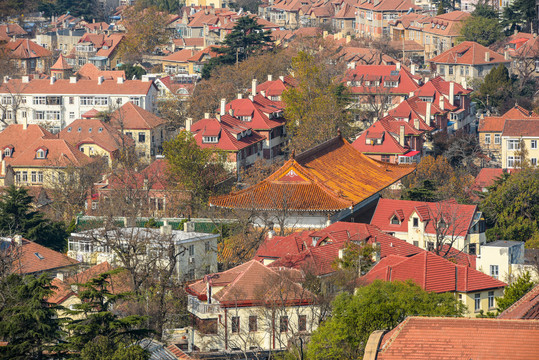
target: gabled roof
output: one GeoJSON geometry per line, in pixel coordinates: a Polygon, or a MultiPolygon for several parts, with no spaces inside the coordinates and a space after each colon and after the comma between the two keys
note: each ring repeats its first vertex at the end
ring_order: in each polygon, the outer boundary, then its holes
{"type": "Polygon", "coordinates": [[[75,83],[71,83],[69,79],[57,79],[52,85],[50,79],[33,79],[26,83],[19,79],[10,79],[7,83],[3,82],[0,86],[0,93],[33,94],[94,94],[98,95],[107,94],[122,94],[147,95],[153,85],[152,81],[130,80],[126,80],[121,84],[114,80],[104,80],[102,84],[98,84],[97,80],[79,80],[75,83]]]}
{"type": "MultiPolygon", "coordinates": [[[[380,120],[374,123],[357,138],[352,144],[355,149],[363,153],[372,154],[404,154],[410,151],[409,146],[402,146],[399,141],[394,136],[398,137],[400,132],[393,133],[388,130],[380,120]],[[379,139],[382,143],[377,143],[379,139]]],[[[405,121],[401,121],[402,125],[407,124],[405,121]]]]}
{"type": "Polygon", "coordinates": [[[250,116],[251,120],[246,122],[246,124],[256,130],[269,130],[280,127],[284,125],[284,120],[280,118],[274,119],[269,118],[268,114],[274,112],[278,112],[282,109],[276,108],[267,108],[256,102],[248,98],[243,99],[236,99],[226,104],[226,111],[233,110],[233,117],[246,116],[250,116]]]}
{"type": "Polygon", "coordinates": [[[539,285],[537,285],[533,288],[520,299],[508,308],[498,315],[498,319],[532,319],[539,320],[539,285]]]}
{"type": "Polygon", "coordinates": [[[89,62],[85,64],[78,70],[77,75],[83,80],[97,80],[101,76],[103,76],[105,80],[117,80],[117,78],[125,78],[125,70],[101,70],[91,63],[89,62]]]}
{"type": "Polygon", "coordinates": [[[45,57],[51,56],[52,54],[50,51],[32,41],[28,39],[20,39],[9,43],[5,46],[10,50],[9,56],[10,58],[23,59],[27,59],[45,57]]]}
{"type": "Polygon", "coordinates": [[[238,151],[264,140],[264,137],[254,131],[248,122],[244,122],[229,115],[222,115],[220,120],[214,119],[202,119],[193,124],[191,128],[198,145],[203,148],[216,148],[227,151],[238,151]],[[203,138],[208,136],[217,137],[218,143],[205,143],[203,138]],[[237,138],[239,134],[240,139],[237,138]],[[245,136],[240,135],[243,133],[245,136]]]}
{"type": "Polygon", "coordinates": [[[69,65],[65,59],[61,53],[54,65],[49,69],[54,70],[68,70],[72,69],[72,66],[69,65]]]}
{"type": "Polygon", "coordinates": [[[450,91],[450,84],[453,83],[454,89],[454,95],[466,95],[472,92],[470,90],[465,88],[457,82],[448,81],[444,80],[441,76],[437,76],[426,83],[413,93],[417,96],[422,96],[435,97],[435,101],[439,101],[440,94],[446,97],[449,97],[450,91]]]}
{"type": "Polygon", "coordinates": [[[475,184],[479,189],[486,188],[494,184],[495,180],[500,177],[501,177],[504,171],[500,168],[482,168],[477,176],[475,180],[475,184]]]}
{"type": "Polygon", "coordinates": [[[131,102],[127,102],[111,114],[110,124],[117,129],[123,128],[124,129],[135,129],[139,130],[148,129],[153,129],[166,123],[165,120],[150,112],[136,105],[131,102]]]}
{"type": "Polygon", "coordinates": [[[439,15],[431,19],[424,25],[422,31],[428,33],[435,34],[441,36],[454,36],[452,37],[460,36],[460,32],[464,21],[471,17],[470,13],[462,11],[455,11],[439,15]]]}
{"type": "Polygon", "coordinates": [[[19,24],[13,23],[15,24],[10,24],[0,25],[0,36],[4,35],[5,36],[9,38],[15,36],[23,36],[27,34],[27,33],[19,24]]]}
{"type": "Polygon", "coordinates": [[[288,210],[299,211],[337,211],[357,204],[397,181],[414,170],[414,166],[402,166],[378,162],[369,158],[356,150],[345,140],[340,136],[336,137],[289,160],[279,169],[262,182],[243,190],[226,195],[209,198],[212,205],[229,208],[258,209],[282,209],[284,199],[288,210]]]}
{"type": "Polygon", "coordinates": [[[480,120],[478,131],[481,132],[503,132],[506,120],[510,119],[515,120],[521,120],[525,119],[532,120],[539,120],[539,115],[532,111],[525,109],[517,104],[509,110],[504,114],[500,116],[496,116],[486,117],[480,120]]]}
{"type": "Polygon", "coordinates": [[[92,159],[87,156],[71,145],[66,141],[62,139],[52,138],[40,138],[26,146],[22,153],[12,160],[9,158],[6,159],[8,164],[14,167],[48,167],[61,168],[71,166],[80,167],[92,162],[92,159]],[[46,153],[46,157],[42,159],[36,157],[36,151],[39,149],[44,149],[46,153]]]}
{"type": "Polygon", "coordinates": [[[451,110],[456,109],[456,106],[450,105],[448,100],[444,98],[443,100],[444,104],[444,111],[439,106],[439,102],[435,101],[431,103],[429,102],[423,101],[417,96],[412,96],[399,104],[396,108],[389,110],[389,114],[394,117],[400,119],[406,119],[410,124],[414,124],[414,120],[419,120],[419,129],[426,131],[430,131],[434,129],[425,122],[428,104],[430,103],[431,109],[431,116],[439,114],[444,114],[451,110]]]}
{"type": "Polygon", "coordinates": [[[405,257],[397,255],[391,255],[383,259],[377,264],[365,275],[360,278],[360,283],[365,284],[369,284],[377,279],[385,281],[401,281],[412,280],[419,286],[425,290],[438,293],[451,292],[473,292],[505,287],[507,284],[470,267],[456,264],[442,257],[427,251],[425,251],[409,257],[405,257]]]}
{"type": "Polygon", "coordinates": [[[177,51],[163,58],[162,57],[162,61],[169,61],[174,62],[187,63],[189,59],[195,55],[195,50],[193,49],[184,49],[177,51]]]}
{"type": "Polygon", "coordinates": [[[538,55],[539,57],[539,42],[538,37],[534,36],[523,44],[521,47],[516,50],[514,55],[515,57],[530,58],[537,58],[538,55]]]}
{"type": "Polygon", "coordinates": [[[351,62],[357,62],[362,65],[390,65],[395,64],[399,61],[395,59],[374,49],[369,48],[345,46],[336,56],[339,59],[341,59],[348,63],[351,62]]]}
{"type": "MultiPolygon", "coordinates": [[[[26,239],[22,239],[22,250],[13,264],[14,273],[23,274],[28,274],[52,271],[77,264],[79,262],[61,253],[48,248],[26,239]]],[[[20,246],[12,242],[9,246],[15,249],[16,246],[20,246]]],[[[12,239],[3,239],[5,240],[9,241],[12,239]]],[[[2,249],[2,251],[6,251],[6,249],[2,249]]]]}
{"type": "Polygon", "coordinates": [[[506,60],[503,55],[497,53],[490,49],[475,42],[469,41],[464,41],[439,55],[427,61],[429,62],[443,64],[457,64],[480,65],[487,64],[508,63],[512,60],[506,60]],[[489,60],[485,62],[485,58],[487,51],[489,54],[489,60]]]}
{"type": "MultiPolygon", "coordinates": [[[[508,320],[477,318],[408,317],[394,329],[384,335],[380,340],[379,345],[373,344],[377,360],[399,360],[404,359],[427,360],[480,359],[499,360],[512,359],[529,360],[536,359],[539,352],[539,342],[529,340],[539,338],[539,321],[529,320],[508,320]]],[[[374,360],[375,357],[367,357],[363,360],[374,360]]],[[[367,346],[371,345],[372,334],[367,346]]]]}
{"type": "Polygon", "coordinates": [[[421,7],[417,6],[410,0],[388,0],[382,1],[362,0],[358,0],[355,6],[360,9],[366,9],[376,11],[396,11],[405,12],[411,9],[417,10],[421,10],[421,7]]]}
{"type": "Polygon", "coordinates": [[[539,118],[530,118],[528,119],[521,119],[517,120],[507,119],[505,122],[504,127],[502,132],[502,136],[521,137],[539,137],[539,118]]]}
{"type": "Polygon", "coordinates": [[[13,152],[11,158],[15,159],[26,150],[29,144],[31,144],[42,138],[47,138],[54,139],[56,135],[54,135],[39,125],[33,124],[28,124],[25,130],[23,124],[11,124],[2,131],[0,133],[0,150],[2,150],[6,147],[9,146],[13,148],[13,152]]]}
{"type": "Polygon", "coordinates": [[[539,117],[539,114],[536,113],[532,110],[528,110],[516,104],[516,105],[509,110],[504,114],[502,116],[503,118],[508,119],[518,119],[530,117],[539,117]]]}
{"type": "Polygon", "coordinates": [[[121,133],[110,125],[98,119],[78,119],[71,123],[58,134],[58,137],[65,140],[73,146],[77,148],[81,145],[86,144],[94,144],[102,148],[111,153],[118,150],[121,150],[123,145],[127,148],[135,144],[134,140],[130,137],[121,133]]]}
{"type": "Polygon", "coordinates": [[[226,271],[206,276],[204,279],[197,281],[186,288],[187,292],[198,297],[203,300],[207,300],[207,282],[212,287],[222,288],[212,295],[212,298],[218,300],[221,307],[242,306],[250,306],[271,303],[277,304],[282,302],[287,305],[306,305],[312,302],[315,298],[313,294],[306,290],[299,284],[275,270],[267,267],[254,260],[248,262],[226,271]]]}
{"type": "Polygon", "coordinates": [[[351,85],[349,88],[352,93],[366,94],[383,92],[382,93],[406,94],[407,95],[420,87],[415,78],[417,78],[403,67],[397,70],[397,65],[356,65],[355,69],[349,69],[345,76],[345,81],[349,82],[358,81],[362,83],[358,86],[351,85]],[[397,82],[397,87],[385,87],[383,82],[388,81],[397,82]],[[380,86],[369,85],[365,85],[364,81],[380,81],[380,86]]]}
{"type": "Polygon", "coordinates": [[[408,221],[414,212],[423,218],[422,221],[429,220],[425,228],[425,232],[431,234],[435,234],[436,230],[432,220],[435,219],[439,220],[445,216],[445,222],[449,224],[451,234],[455,236],[463,236],[467,235],[477,209],[477,205],[470,205],[458,204],[453,201],[448,201],[433,203],[416,201],[385,199],[380,199],[370,223],[385,231],[406,233],[410,231],[408,227],[408,221]],[[393,217],[395,210],[402,210],[405,219],[398,224],[391,224],[391,218],[393,217]]]}
{"type": "Polygon", "coordinates": [[[277,80],[267,81],[258,85],[256,89],[258,94],[262,91],[266,92],[266,96],[281,96],[284,91],[291,87],[297,86],[297,81],[289,75],[283,77],[283,79],[278,78],[277,80]]]}

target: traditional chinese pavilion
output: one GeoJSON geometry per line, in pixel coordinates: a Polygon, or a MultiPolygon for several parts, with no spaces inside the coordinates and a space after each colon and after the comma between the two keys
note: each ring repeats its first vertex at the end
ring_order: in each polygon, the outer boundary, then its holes
{"type": "Polygon", "coordinates": [[[261,224],[271,222],[278,226],[294,228],[322,228],[335,221],[370,221],[361,219],[373,208],[379,197],[379,192],[412,172],[415,167],[380,162],[367,157],[355,149],[340,135],[328,141],[289,159],[282,167],[260,183],[240,191],[210,198],[210,206],[233,209],[253,210],[258,212],[257,217],[261,224]]]}

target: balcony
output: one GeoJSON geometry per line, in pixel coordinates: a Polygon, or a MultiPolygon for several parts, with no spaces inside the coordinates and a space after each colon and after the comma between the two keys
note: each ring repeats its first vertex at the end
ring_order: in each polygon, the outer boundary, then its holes
{"type": "Polygon", "coordinates": [[[189,295],[188,298],[188,311],[194,314],[216,314],[220,312],[221,308],[219,304],[211,304],[205,303],[200,301],[197,297],[189,295]]]}

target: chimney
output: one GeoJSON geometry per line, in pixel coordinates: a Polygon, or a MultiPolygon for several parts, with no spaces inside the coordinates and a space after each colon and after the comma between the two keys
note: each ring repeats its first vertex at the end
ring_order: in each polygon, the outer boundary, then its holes
{"type": "Polygon", "coordinates": [[[400,71],[401,69],[401,64],[402,63],[398,62],[396,64],[396,71],[400,71]]]}
{"type": "Polygon", "coordinates": [[[411,66],[411,74],[414,75],[415,75],[416,71],[416,66],[417,65],[413,64],[411,66]]]}
{"type": "Polygon", "coordinates": [[[346,42],[347,44],[351,42],[351,35],[346,35],[346,42]]]}
{"type": "Polygon", "coordinates": [[[224,98],[222,98],[220,104],[220,115],[222,116],[226,114],[226,99],[224,98]]]}
{"type": "Polygon", "coordinates": [[[21,246],[22,244],[22,236],[20,235],[15,235],[13,238],[14,241],[17,246],[21,246]]]}
{"type": "Polygon", "coordinates": [[[69,80],[71,81],[68,81],[72,84],[78,83],[77,82],[77,77],[70,77],[69,80]]]}
{"type": "Polygon", "coordinates": [[[355,62],[351,62],[349,65],[349,66],[351,69],[355,69],[356,67],[356,62],[354,61],[355,62]]]}
{"type": "Polygon", "coordinates": [[[243,98],[241,93],[238,93],[237,95],[237,99],[242,99],[243,98]]]}
{"type": "Polygon", "coordinates": [[[172,233],[172,227],[173,226],[169,225],[167,220],[164,220],[164,222],[162,226],[160,228],[160,234],[163,235],[171,235],[172,233]]]}
{"type": "Polygon", "coordinates": [[[429,77],[425,77],[425,83],[429,82],[430,78],[429,77]]]}
{"type": "Polygon", "coordinates": [[[256,96],[257,92],[257,79],[253,79],[252,82],[252,95],[253,97],[256,96]]]}
{"type": "Polygon", "coordinates": [[[338,250],[338,257],[339,259],[343,259],[344,257],[344,249],[342,248],[338,250]]]}
{"type": "Polygon", "coordinates": [[[191,131],[192,122],[192,118],[187,118],[185,124],[185,130],[189,132],[191,131]]]}
{"type": "Polygon", "coordinates": [[[22,76],[22,83],[29,83],[29,76],[22,76]]]}
{"type": "Polygon", "coordinates": [[[24,117],[23,120],[23,130],[26,130],[28,128],[28,124],[27,117],[24,117]]]}
{"type": "Polygon", "coordinates": [[[251,95],[248,95],[249,100],[254,101],[254,96],[250,94],[251,95]]]}
{"type": "Polygon", "coordinates": [[[1,174],[5,176],[7,172],[6,163],[5,158],[4,160],[2,156],[1,167],[1,174]]]}
{"type": "Polygon", "coordinates": [[[266,93],[263,89],[260,93],[265,99],[266,97],[266,93]]]}
{"type": "Polygon", "coordinates": [[[56,277],[58,279],[61,281],[64,281],[64,273],[60,272],[57,272],[56,277]]]}
{"type": "Polygon", "coordinates": [[[124,82],[124,78],[120,76],[120,77],[117,78],[117,83],[119,84],[123,84],[124,82]]]}
{"type": "Polygon", "coordinates": [[[504,59],[506,60],[510,60],[509,52],[508,51],[504,51],[504,59]]]}
{"type": "Polygon", "coordinates": [[[431,123],[431,110],[432,104],[431,102],[427,102],[426,107],[425,121],[429,126],[431,123]]]}
{"type": "Polygon", "coordinates": [[[414,128],[418,130],[420,129],[420,122],[418,118],[415,118],[414,121],[414,128]]]}
{"type": "Polygon", "coordinates": [[[285,79],[284,80],[284,76],[279,76],[279,78],[283,83],[285,79]]]}
{"type": "Polygon", "coordinates": [[[400,145],[404,147],[405,145],[405,127],[404,125],[400,125],[400,129],[399,140],[400,145]]]}
{"type": "Polygon", "coordinates": [[[454,105],[454,88],[455,84],[454,82],[450,82],[449,91],[449,101],[451,105],[454,105]]]}
{"type": "Polygon", "coordinates": [[[99,76],[98,79],[98,85],[101,85],[104,81],[104,76],[99,76]]]}
{"type": "Polygon", "coordinates": [[[272,75],[270,74],[268,74],[268,78],[267,76],[268,81],[272,81],[272,75]]]}
{"type": "Polygon", "coordinates": [[[53,75],[50,79],[50,83],[51,85],[55,83],[56,79],[55,75],[54,77],[53,75]]]}
{"type": "Polygon", "coordinates": [[[445,110],[444,101],[444,97],[442,96],[440,96],[439,102],[439,106],[441,110],[445,110]]]}
{"type": "Polygon", "coordinates": [[[231,108],[229,110],[229,115],[233,117],[234,117],[234,110],[235,109],[231,108]]]}
{"type": "Polygon", "coordinates": [[[274,237],[275,233],[273,230],[269,230],[267,236],[267,238],[272,239],[274,237]]]}
{"type": "Polygon", "coordinates": [[[4,76],[4,83],[8,83],[10,78],[8,77],[10,76],[4,76]]]}
{"type": "Polygon", "coordinates": [[[204,113],[204,119],[209,119],[210,118],[210,114],[208,113],[204,113]]]}
{"type": "Polygon", "coordinates": [[[409,98],[413,97],[414,96],[414,92],[413,91],[409,93],[409,98]]]}
{"type": "Polygon", "coordinates": [[[485,62],[490,62],[490,52],[486,51],[488,52],[485,52],[485,62]]]}

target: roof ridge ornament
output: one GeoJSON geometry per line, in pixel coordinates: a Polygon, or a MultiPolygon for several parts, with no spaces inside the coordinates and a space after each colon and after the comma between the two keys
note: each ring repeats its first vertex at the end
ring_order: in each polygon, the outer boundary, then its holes
{"type": "Polygon", "coordinates": [[[294,160],[295,158],[295,149],[292,149],[292,151],[290,155],[290,159],[294,160]]]}

